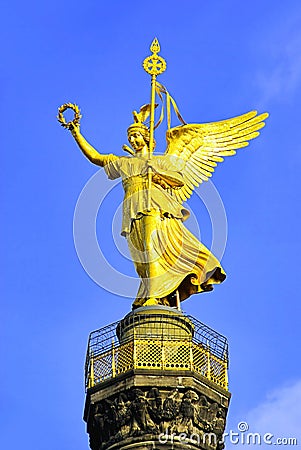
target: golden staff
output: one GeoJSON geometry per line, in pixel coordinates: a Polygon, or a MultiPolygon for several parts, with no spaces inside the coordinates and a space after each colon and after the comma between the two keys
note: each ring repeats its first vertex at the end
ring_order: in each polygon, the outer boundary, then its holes
{"type": "MultiPolygon", "coordinates": [[[[156,37],[150,47],[152,55],[144,59],[143,63],[143,67],[146,72],[151,75],[151,99],[150,122],[150,135],[148,151],[148,164],[150,162],[154,147],[155,110],[156,81],[156,77],[166,70],[166,61],[161,56],[157,55],[161,48],[156,37]]],[[[146,305],[156,304],[156,299],[152,297],[152,281],[156,274],[156,269],[152,259],[152,254],[151,235],[153,230],[156,225],[155,220],[151,212],[151,195],[152,177],[153,171],[151,165],[149,165],[147,171],[147,184],[148,188],[147,207],[148,215],[144,216],[145,232],[145,246],[148,257],[149,277],[149,289],[148,298],[146,305]]]]}
{"type": "MultiPolygon", "coordinates": [[[[148,153],[148,160],[150,161],[154,148],[154,133],[155,115],[155,111],[156,77],[161,74],[166,70],[166,61],[160,56],[158,54],[160,50],[160,46],[156,37],[150,47],[151,52],[152,50],[152,55],[144,59],[143,63],[143,67],[146,72],[151,75],[151,100],[150,123],[150,137],[148,153]]],[[[152,168],[148,166],[148,196],[147,209],[149,213],[151,209],[151,195],[152,173],[152,168]]]]}

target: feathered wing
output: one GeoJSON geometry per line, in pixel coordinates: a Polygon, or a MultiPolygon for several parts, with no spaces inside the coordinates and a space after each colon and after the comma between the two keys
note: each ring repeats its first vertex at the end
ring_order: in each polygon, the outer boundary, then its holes
{"type": "Polygon", "coordinates": [[[265,126],[264,120],[268,117],[268,112],[258,115],[257,111],[252,111],[237,117],[222,121],[202,124],[189,124],[176,127],[168,130],[166,134],[167,144],[167,148],[165,154],[170,156],[181,169],[185,185],[180,188],[170,190],[172,195],[181,203],[190,197],[194,188],[204,181],[207,181],[212,175],[218,162],[222,162],[224,156],[228,156],[235,155],[237,149],[248,146],[250,140],[256,138],[259,134],[259,130],[265,126]]]}

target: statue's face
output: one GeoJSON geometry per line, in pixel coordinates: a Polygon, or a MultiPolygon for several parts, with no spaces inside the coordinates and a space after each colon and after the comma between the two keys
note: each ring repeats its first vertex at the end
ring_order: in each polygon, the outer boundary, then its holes
{"type": "Polygon", "coordinates": [[[146,143],[142,135],[139,131],[132,131],[128,136],[128,138],[129,142],[136,153],[142,151],[143,148],[145,147],[146,143]]]}

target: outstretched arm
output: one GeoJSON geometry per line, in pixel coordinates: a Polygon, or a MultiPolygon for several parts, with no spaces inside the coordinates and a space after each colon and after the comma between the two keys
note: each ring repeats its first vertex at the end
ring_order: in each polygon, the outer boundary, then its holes
{"type": "Polygon", "coordinates": [[[106,165],[107,164],[109,155],[103,155],[97,152],[95,148],[88,143],[87,141],[80,132],[79,127],[80,126],[77,126],[72,123],[70,123],[69,127],[68,127],[79,147],[85,156],[93,163],[97,165],[102,167],[106,165]]]}

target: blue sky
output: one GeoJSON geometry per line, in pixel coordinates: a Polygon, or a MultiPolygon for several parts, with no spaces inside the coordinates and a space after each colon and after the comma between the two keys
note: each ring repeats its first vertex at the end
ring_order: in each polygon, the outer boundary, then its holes
{"type": "MultiPolygon", "coordinates": [[[[160,79],[175,98],[186,122],[207,122],[225,119],[255,109],[271,113],[267,125],[259,138],[217,168],[212,180],[223,201],[228,221],[228,240],[222,263],[228,275],[226,282],[212,293],[191,297],[183,306],[184,310],[228,337],[230,344],[230,389],[233,394],[228,419],[229,426],[236,430],[238,421],[248,420],[251,430],[274,431],[282,436],[297,434],[300,421],[300,395],[301,365],[298,356],[300,340],[299,256],[300,250],[300,169],[301,5],[297,0],[284,2],[266,1],[165,1],[146,4],[136,1],[39,2],[30,0],[26,2],[13,1],[2,6],[0,38],[3,45],[1,55],[2,175],[1,179],[3,271],[1,345],[2,352],[1,397],[4,406],[0,434],[1,448],[80,450],[89,447],[82,416],[84,399],[83,368],[88,332],[120,319],[130,310],[131,301],[106,292],[90,279],[78,260],[73,241],[73,216],[77,200],[84,186],[98,169],[85,160],[70,136],[56,121],[57,107],[66,101],[77,102],[82,110],[82,132],[100,152],[121,154],[132,111],[149,100],[149,78],[140,67],[154,36],[158,37],[169,68],[160,79]]],[[[134,274],[133,269],[114,247],[110,235],[110,221],[122,198],[121,188],[117,186],[109,202],[104,202],[97,228],[103,251],[117,271],[134,274]]],[[[198,221],[204,243],[210,246],[211,232],[208,213],[196,195],[189,204],[198,221]]],[[[163,124],[157,138],[159,149],[164,150],[163,124]]]]}

